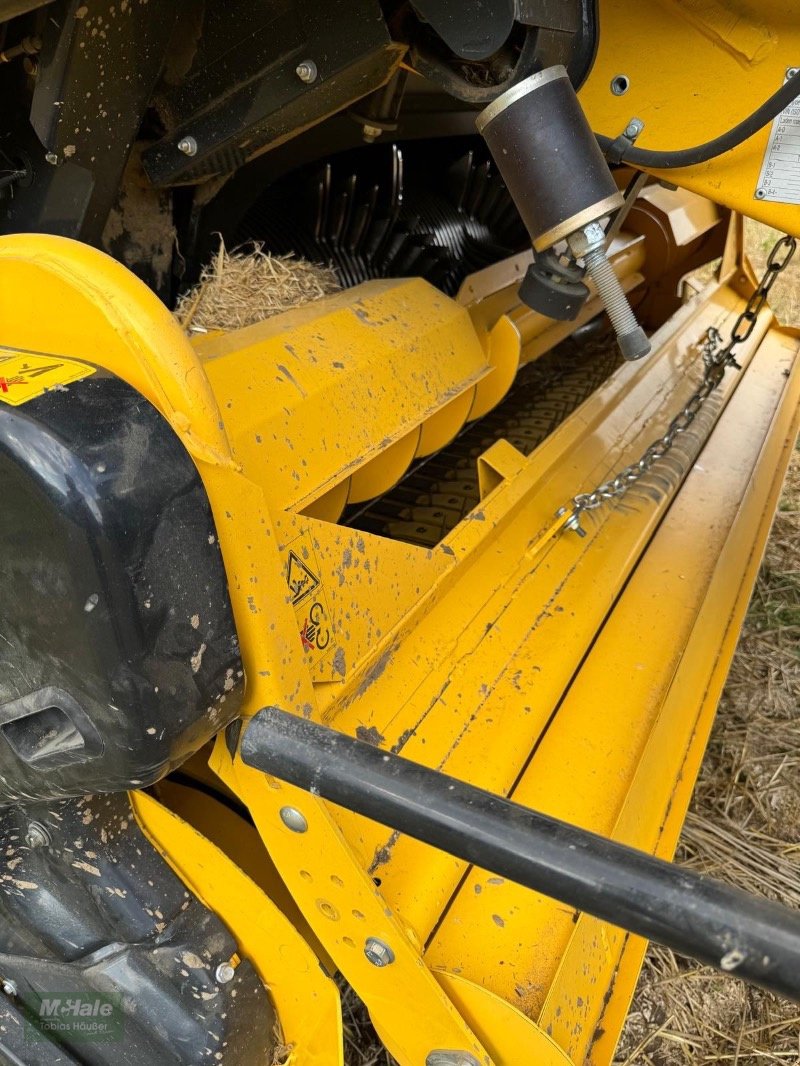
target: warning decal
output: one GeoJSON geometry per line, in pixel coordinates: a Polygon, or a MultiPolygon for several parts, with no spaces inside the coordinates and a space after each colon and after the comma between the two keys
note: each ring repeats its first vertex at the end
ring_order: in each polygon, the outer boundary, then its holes
{"type": "Polygon", "coordinates": [[[44,394],[48,390],[69,384],[94,374],[96,368],[77,361],[56,356],[21,354],[4,354],[0,353],[0,402],[15,406],[21,405],[44,394]]]}
{"type": "Polygon", "coordinates": [[[288,554],[287,575],[287,584],[292,595],[292,605],[296,606],[315,591],[320,586],[320,580],[295,552],[290,550],[288,554]]]}
{"type": "Polygon", "coordinates": [[[330,612],[322,578],[312,539],[308,532],[303,532],[292,541],[284,556],[285,578],[290,601],[295,613],[299,641],[304,653],[316,665],[322,663],[333,651],[335,644],[330,612]]]}

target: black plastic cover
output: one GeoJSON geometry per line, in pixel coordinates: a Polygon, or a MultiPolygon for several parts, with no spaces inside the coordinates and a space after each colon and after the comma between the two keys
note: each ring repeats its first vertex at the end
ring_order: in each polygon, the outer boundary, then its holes
{"type": "Polygon", "coordinates": [[[223,922],[188,889],[140,829],[126,794],[75,799],[46,805],[7,808],[0,815],[0,826],[9,872],[0,882],[0,971],[4,977],[0,1001],[0,1063],[27,1066],[266,1066],[279,1060],[274,1005],[249,959],[224,972],[241,949],[223,922]]]}
{"type": "Polygon", "coordinates": [[[148,785],[179,764],[236,715],[243,686],[243,673],[222,560],[208,500],[196,467],[173,431],[152,405],[123,381],[101,371],[16,407],[0,403],[0,803],[116,791],[148,785]]]}

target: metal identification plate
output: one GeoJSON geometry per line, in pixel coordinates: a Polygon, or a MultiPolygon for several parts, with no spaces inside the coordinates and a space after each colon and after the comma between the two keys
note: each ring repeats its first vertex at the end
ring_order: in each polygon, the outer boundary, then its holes
{"type": "MultiPolygon", "coordinates": [[[[755,199],[791,204],[800,204],[800,97],[777,115],[773,122],[755,193],[755,199]]],[[[788,69],[784,84],[791,76],[799,76],[797,67],[788,69]]]]}

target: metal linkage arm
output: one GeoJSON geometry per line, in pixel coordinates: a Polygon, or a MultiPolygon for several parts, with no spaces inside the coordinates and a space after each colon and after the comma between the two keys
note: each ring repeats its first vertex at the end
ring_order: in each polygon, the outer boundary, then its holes
{"type": "Polygon", "coordinates": [[[534,811],[330,729],[271,707],[260,711],[247,726],[241,744],[242,759],[247,764],[504,877],[752,983],[796,1000],[800,999],[800,912],[772,903],[534,811]]]}

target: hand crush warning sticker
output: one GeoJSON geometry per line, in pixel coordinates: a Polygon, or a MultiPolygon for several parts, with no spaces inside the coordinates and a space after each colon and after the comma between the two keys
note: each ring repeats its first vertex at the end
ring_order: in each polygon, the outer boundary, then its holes
{"type": "Polygon", "coordinates": [[[26,354],[0,350],[0,403],[19,406],[42,395],[49,390],[67,385],[95,373],[95,368],[86,364],[57,356],[26,354]]]}
{"type": "Polygon", "coordinates": [[[300,641],[304,652],[316,663],[322,662],[332,649],[332,628],[329,610],[319,567],[310,536],[305,532],[293,541],[284,557],[286,584],[297,622],[300,641]]]}

